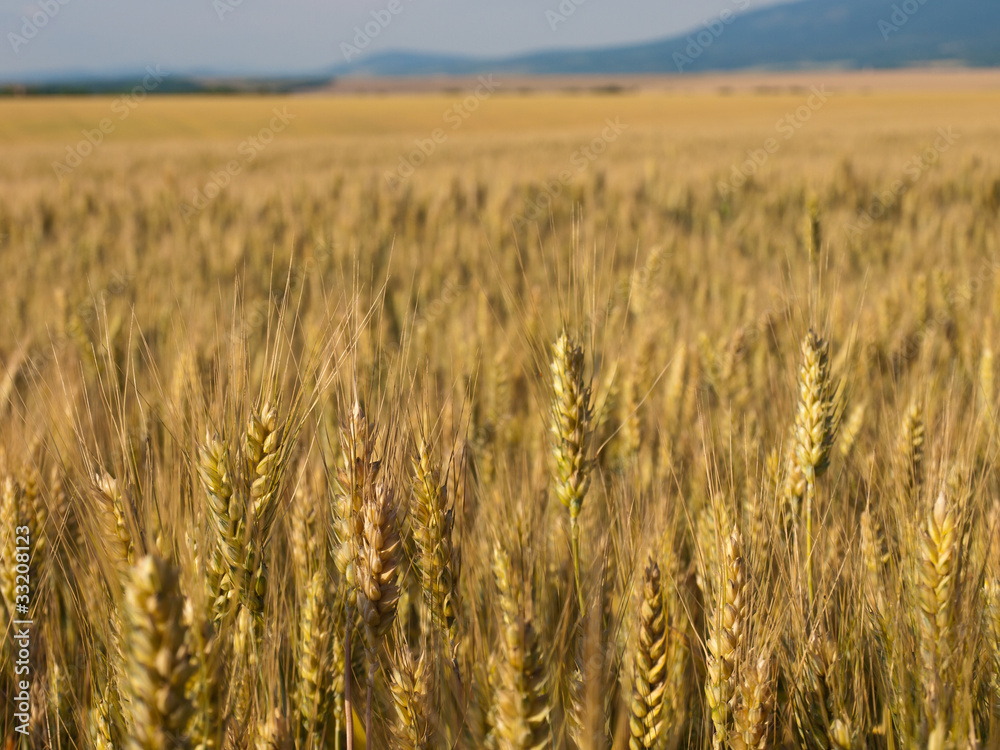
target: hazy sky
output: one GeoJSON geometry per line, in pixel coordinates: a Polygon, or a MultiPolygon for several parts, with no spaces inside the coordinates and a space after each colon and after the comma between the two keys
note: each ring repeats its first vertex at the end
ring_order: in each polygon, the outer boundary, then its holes
{"type": "MultiPolygon", "coordinates": [[[[372,12],[390,19],[362,53],[402,49],[492,56],[546,48],[612,44],[653,39],[691,28],[725,9],[747,8],[747,0],[447,0],[139,0],[0,0],[0,79],[51,71],[105,71],[159,64],[167,72],[193,71],[279,73],[321,70],[344,61],[341,42],[352,43],[356,27],[372,20],[372,12]],[[574,8],[572,14],[560,14],[560,1],[563,9],[574,8]],[[391,4],[396,4],[397,14],[388,13],[391,4]],[[547,16],[547,10],[565,17],[547,16]]],[[[750,0],[752,8],[773,4],[778,0],[750,0]]]]}

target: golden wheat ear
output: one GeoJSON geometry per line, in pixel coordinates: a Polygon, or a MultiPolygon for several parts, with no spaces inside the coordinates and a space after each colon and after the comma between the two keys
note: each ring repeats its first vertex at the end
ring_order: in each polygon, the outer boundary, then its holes
{"type": "Polygon", "coordinates": [[[800,488],[796,493],[805,500],[797,528],[805,544],[804,562],[810,603],[814,601],[813,572],[813,519],[816,500],[816,483],[828,467],[832,448],[835,442],[839,425],[839,413],[835,403],[836,389],[831,379],[828,343],[810,329],[802,344],[802,363],[799,375],[800,394],[794,433],[794,463],[792,475],[796,477],[800,488]]]}
{"type": "Polygon", "coordinates": [[[391,685],[392,698],[396,709],[396,720],[395,733],[399,750],[429,750],[432,746],[430,712],[433,708],[433,673],[427,653],[422,651],[415,661],[406,643],[400,643],[392,654],[392,667],[393,675],[391,685]]]}
{"type": "Polygon", "coordinates": [[[731,746],[736,750],[743,747],[747,750],[765,750],[770,747],[773,741],[776,672],[773,660],[767,656],[761,656],[753,663],[746,663],[738,690],[738,706],[734,716],[734,735],[731,739],[731,746]]]}
{"type": "Polygon", "coordinates": [[[499,750],[540,750],[549,746],[549,718],[550,708],[541,652],[529,609],[526,605],[527,596],[513,573],[510,557],[497,545],[494,550],[494,573],[502,616],[501,649],[495,664],[497,673],[493,682],[495,686],[492,705],[489,713],[493,727],[493,737],[499,750]]]}
{"type": "Polygon", "coordinates": [[[421,440],[414,462],[414,469],[412,522],[420,566],[423,599],[432,621],[446,637],[454,652],[457,648],[457,579],[452,535],[454,523],[453,509],[449,508],[447,486],[442,483],[440,469],[432,457],[430,447],[421,440]]]}
{"type": "Polygon", "coordinates": [[[199,611],[192,599],[186,599],[184,606],[184,622],[187,629],[188,648],[194,665],[191,676],[186,686],[186,694],[191,705],[191,715],[187,728],[192,750],[218,750],[222,747],[225,729],[223,711],[225,661],[223,651],[223,642],[215,628],[210,607],[203,612],[199,611]]]}
{"type": "Polygon", "coordinates": [[[569,509],[570,519],[571,547],[578,601],[581,617],[586,608],[581,581],[579,545],[580,533],[578,519],[590,481],[591,463],[589,453],[592,425],[591,387],[584,375],[584,356],[582,350],[564,331],[555,343],[550,368],[552,378],[551,429],[553,441],[554,477],[554,492],[561,503],[569,509]]]}
{"type": "Polygon", "coordinates": [[[723,748],[729,737],[731,722],[731,706],[738,679],[736,668],[747,624],[747,600],[745,566],[742,556],[742,537],[735,529],[725,542],[724,553],[720,561],[722,568],[719,576],[720,584],[715,606],[709,621],[707,672],[705,688],[706,698],[714,729],[713,748],[723,748]]]}
{"type": "Polygon", "coordinates": [[[667,619],[665,613],[660,569],[651,554],[644,570],[642,595],[640,599],[638,625],[634,647],[633,690],[629,721],[630,735],[629,750],[652,750],[661,746],[664,729],[667,684],[668,646],[667,619]]]}
{"type": "Polygon", "coordinates": [[[186,749],[190,746],[186,727],[193,708],[186,694],[186,686],[195,669],[187,644],[186,627],[183,623],[183,602],[176,569],[167,562],[148,555],[138,561],[129,575],[125,590],[128,657],[127,670],[132,732],[128,745],[131,750],[159,750],[166,747],[186,749]]]}

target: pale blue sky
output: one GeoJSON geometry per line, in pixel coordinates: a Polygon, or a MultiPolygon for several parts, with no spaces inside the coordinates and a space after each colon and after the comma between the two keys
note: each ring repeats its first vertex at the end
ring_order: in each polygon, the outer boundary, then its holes
{"type": "MultiPolygon", "coordinates": [[[[400,49],[492,56],[551,48],[614,44],[655,39],[688,29],[728,8],[747,7],[744,0],[523,0],[186,0],[0,0],[0,80],[48,72],[133,70],[158,63],[167,72],[288,73],[322,70],[344,61],[340,43],[352,41],[357,27],[398,1],[398,11],[362,53],[400,49]],[[545,11],[557,12],[562,1],[564,9],[581,3],[553,30],[545,11]],[[32,17],[44,22],[30,39],[32,17]]],[[[752,9],[773,4],[779,0],[750,0],[752,9]]]]}

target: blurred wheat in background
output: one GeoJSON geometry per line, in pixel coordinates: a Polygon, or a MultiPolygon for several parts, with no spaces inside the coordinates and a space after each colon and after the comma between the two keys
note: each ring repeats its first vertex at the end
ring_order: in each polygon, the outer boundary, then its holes
{"type": "MultiPolygon", "coordinates": [[[[154,129],[160,100],[150,102],[67,180],[51,173],[54,136],[31,129],[39,103],[12,102],[0,159],[0,409],[0,597],[9,622],[16,617],[16,528],[31,529],[31,723],[21,735],[11,711],[0,712],[6,747],[71,748],[768,748],[1000,748],[1000,498],[995,351],[1000,347],[1000,156],[995,152],[996,94],[835,94],[819,115],[737,188],[732,171],[803,98],[795,93],[498,96],[405,182],[383,178],[450,104],[447,96],[284,101],[298,119],[197,211],[181,209],[235,153],[243,122],[270,115],[274,101],[175,100],[176,139],[154,129]],[[580,171],[573,152],[598,137],[609,115],[629,127],[580,171]],[[959,137],[912,175],[908,172],[946,125],[959,137]]],[[[0,696],[7,708],[19,690],[11,631],[0,649],[0,696]]],[[[87,119],[90,99],[61,103],[87,119]]]]}

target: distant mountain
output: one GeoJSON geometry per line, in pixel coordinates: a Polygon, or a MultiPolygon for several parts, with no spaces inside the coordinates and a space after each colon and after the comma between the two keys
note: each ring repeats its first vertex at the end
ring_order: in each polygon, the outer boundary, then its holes
{"type": "MultiPolygon", "coordinates": [[[[275,93],[325,89],[333,79],[356,76],[404,77],[408,76],[543,75],[595,75],[658,74],[755,69],[781,71],[826,68],[893,68],[940,63],[975,67],[1000,66],[1000,0],[795,0],[758,9],[756,0],[729,0],[729,7],[686,33],[652,42],[593,49],[555,50],[498,58],[483,58],[401,51],[382,53],[350,50],[351,61],[314,74],[272,78],[258,73],[176,72],[154,93],[275,93]]],[[[118,93],[130,90],[143,72],[118,70],[105,72],[38,74],[0,83],[0,94],[118,93]]]]}
{"type": "Polygon", "coordinates": [[[1000,66],[1000,2],[993,0],[805,0],[754,10],[754,0],[732,0],[732,8],[684,34],[648,43],[596,49],[542,52],[512,57],[489,59],[402,52],[361,54],[355,62],[333,68],[333,75],[373,75],[378,76],[500,74],[617,74],[668,73],[747,69],[791,70],[813,68],[892,68],[931,63],[951,63],[972,66],[1000,66]]]}

